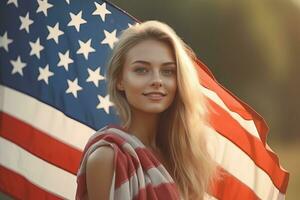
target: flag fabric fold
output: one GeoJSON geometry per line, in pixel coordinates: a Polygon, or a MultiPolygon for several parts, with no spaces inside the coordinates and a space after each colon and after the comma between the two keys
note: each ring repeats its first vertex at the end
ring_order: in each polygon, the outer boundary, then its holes
{"type": "MultiPolygon", "coordinates": [[[[4,0],[0,2],[0,190],[15,199],[75,199],[76,175],[84,146],[92,134],[105,125],[118,122],[114,108],[107,95],[105,82],[106,65],[112,49],[122,31],[139,21],[118,7],[106,1],[95,0],[91,1],[72,0],[60,1],[41,0],[33,1],[4,0]]],[[[288,173],[281,167],[277,157],[268,146],[266,142],[268,127],[261,116],[221,85],[217,81],[209,70],[198,58],[194,58],[202,86],[202,90],[214,111],[211,115],[212,128],[209,132],[210,151],[224,175],[223,179],[216,182],[210,198],[221,199],[284,199],[288,182],[288,173]]]]}
{"type": "Polygon", "coordinates": [[[90,138],[83,152],[83,156],[81,162],[77,175],[77,182],[78,186],[76,192],[76,200],[83,200],[87,199],[86,172],[86,168],[88,157],[96,150],[100,147],[106,146],[111,147],[114,152],[114,167],[115,169],[113,173],[112,184],[110,190],[110,199],[120,200],[127,199],[135,199],[139,200],[152,199],[172,199],[177,200],[181,199],[178,189],[173,179],[170,175],[167,170],[148,148],[135,136],[128,134],[125,129],[120,126],[110,124],[98,131],[90,138]]]}

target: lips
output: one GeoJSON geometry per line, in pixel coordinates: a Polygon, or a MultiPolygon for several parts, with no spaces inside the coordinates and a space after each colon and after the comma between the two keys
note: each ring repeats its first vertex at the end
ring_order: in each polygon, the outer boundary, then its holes
{"type": "Polygon", "coordinates": [[[142,94],[147,96],[150,95],[155,95],[166,96],[166,94],[162,92],[150,92],[146,93],[144,93],[142,94]]]}
{"type": "Polygon", "coordinates": [[[151,92],[147,93],[144,93],[142,94],[152,100],[161,100],[165,95],[166,97],[166,94],[161,92],[151,92]]]}

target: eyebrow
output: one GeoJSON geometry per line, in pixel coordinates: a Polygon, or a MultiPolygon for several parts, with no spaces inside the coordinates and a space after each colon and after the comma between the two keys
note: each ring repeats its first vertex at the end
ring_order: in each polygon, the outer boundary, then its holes
{"type": "MultiPolygon", "coordinates": [[[[130,64],[140,63],[148,65],[152,64],[151,63],[147,61],[141,60],[137,60],[133,62],[130,64]]],[[[176,65],[176,63],[172,61],[168,61],[170,62],[165,62],[161,65],[163,66],[172,65],[176,65]]]]}

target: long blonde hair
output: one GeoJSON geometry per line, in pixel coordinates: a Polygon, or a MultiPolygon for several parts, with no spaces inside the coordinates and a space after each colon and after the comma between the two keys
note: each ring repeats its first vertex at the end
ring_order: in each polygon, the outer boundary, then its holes
{"type": "Polygon", "coordinates": [[[128,50],[140,42],[147,39],[152,39],[164,42],[172,48],[176,59],[177,71],[177,92],[174,100],[171,106],[165,111],[161,113],[156,140],[157,145],[160,149],[169,167],[171,167],[171,174],[180,190],[181,196],[185,199],[202,199],[209,188],[214,176],[215,168],[215,164],[209,155],[207,149],[207,145],[204,134],[209,125],[207,119],[208,109],[206,100],[203,95],[200,88],[200,82],[195,68],[195,64],[191,57],[195,55],[192,50],[185,44],[172,28],[164,23],[157,21],[147,21],[140,24],[137,24],[125,30],[121,35],[116,45],[113,50],[112,55],[108,63],[107,78],[108,92],[110,99],[114,104],[119,115],[125,127],[129,127],[131,120],[131,111],[125,96],[117,88],[117,83],[121,75],[126,54],[128,50]]]}

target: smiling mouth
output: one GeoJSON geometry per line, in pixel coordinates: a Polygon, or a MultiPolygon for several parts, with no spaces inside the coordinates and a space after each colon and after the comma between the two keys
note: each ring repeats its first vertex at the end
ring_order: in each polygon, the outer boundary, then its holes
{"type": "Polygon", "coordinates": [[[152,100],[160,100],[164,98],[164,96],[167,96],[165,94],[159,93],[150,93],[146,94],[142,94],[152,100]]]}
{"type": "Polygon", "coordinates": [[[152,92],[144,93],[142,94],[146,96],[151,95],[157,95],[166,96],[166,93],[162,92],[158,91],[160,92],[152,92]]]}

